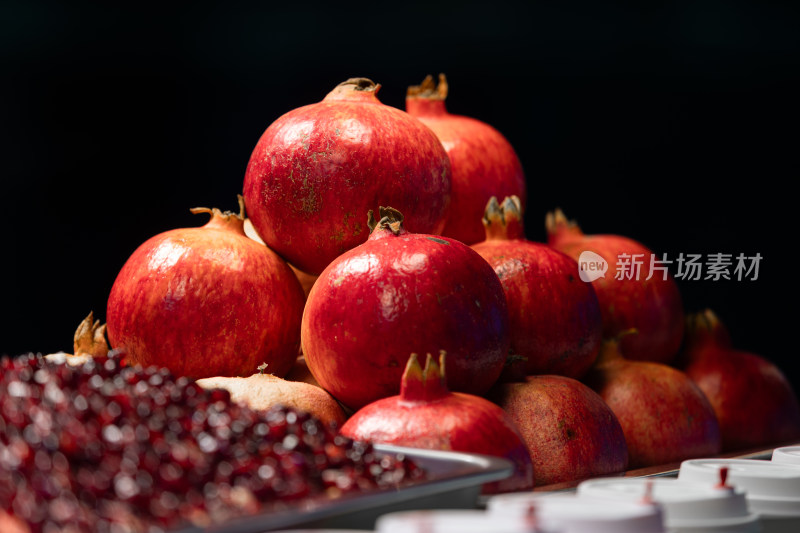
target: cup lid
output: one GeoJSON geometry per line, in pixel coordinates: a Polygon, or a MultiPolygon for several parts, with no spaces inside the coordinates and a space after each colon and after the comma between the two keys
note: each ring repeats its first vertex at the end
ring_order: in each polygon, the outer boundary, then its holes
{"type": "Polygon", "coordinates": [[[756,459],[735,459],[714,458],[685,460],[681,464],[678,475],[679,480],[713,483],[718,478],[720,468],[728,467],[728,483],[744,491],[751,510],[757,513],[800,516],[800,466],[789,464],[756,459]]]}
{"type": "MultiPolygon", "coordinates": [[[[502,517],[491,516],[485,511],[477,509],[444,509],[440,510],[425,510],[397,511],[384,514],[378,517],[375,523],[375,533],[484,533],[488,531],[500,533],[533,533],[537,531],[523,516],[515,515],[502,517]]],[[[560,530],[552,533],[561,533],[560,530]]]]}
{"type": "Polygon", "coordinates": [[[800,465],[800,446],[786,446],[773,449],[771,460],[775,462],[800,465]]]}
{"type": "Polygon", "coordinates": [[[662,506],[665,524],[668,529],[678,527],[685,528],[691,525],[698,527],[714,527],[737,526],[740,530],[744,525],[757,523],[758,516],[750,512],[744,492],[729,485],[723,486],[719,483],[708,483],[688,481],[669,478],[598,478],[581,482],[577,487],[578,496],[604,497],[632,501],[641,501],[648,497],[662,506]]]}
{"type": "Polygon", "coordinates": [[[513,516],[532,515],[535,524],[545,531],[560,531],[564,533],[655,533],[664,532],[664,522],[661,507],[651,502],[618,500],[610,498],[578,497],[576,493],[538,493],[529,492],[494,495],[487,500],[487,512],[493,516],[513,516]]]}

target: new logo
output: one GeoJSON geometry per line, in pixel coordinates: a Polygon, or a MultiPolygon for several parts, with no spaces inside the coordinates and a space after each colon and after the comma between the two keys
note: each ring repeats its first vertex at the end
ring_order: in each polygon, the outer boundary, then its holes
{"type": "Polygon", "coordinates": [[[582,281],[587,282],[592,282],[600,278],[604,278],[609,267],[608,263],[603,257],[596,253],[591,251],[583,251],[580,255],[578,260],[579,266],[579,276],[582,281]]]}

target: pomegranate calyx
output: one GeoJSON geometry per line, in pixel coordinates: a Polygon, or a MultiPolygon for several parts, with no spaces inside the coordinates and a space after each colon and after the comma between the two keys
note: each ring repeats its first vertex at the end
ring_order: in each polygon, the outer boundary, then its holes
{"type": "Polygon", "coordinates": [[[424,369],[420,366],[417,354],[412,353],[407,364],[401,383],[400,397],[405,401],[431,401],[450,394],[446,381],[445,368],[445,360],[446,352],[441,350],[438,364],[431,354],[427,354],[424,369]]]}
{"type": "Polygon", "coordinates": [[[517,195],[506,196],[502,204],[498,203],[497,198],[493,195],[487,203],[482,220],[485,230],[486,236],[486,240],[505,240],[524,239],[524,228],[522,214],[521,201],[517,195]]]}
{"type": "Polygon", "coordinates": [[[686,319],[685,334],[687,346],[698,346],[704,344],[709,343],[726,348],[731,348],[732,344],[728,330],[715,313],[710,309],[705,309],[704,311],[687,315],[686,319]]]}
{"type": "Polygon", "coordinates": [[[573,238],[578,237],[582,237],[584,234],[576,221],[568,219],[560,208],[556,208],[553,212],[547,212],[545,221],[546,231],[551,238],[555,237],[561,239],[565,237],[573,238]]]}
{"type": "Polygon", "coordinates": [[[381,85],[365,77],[354,77],[346,80],[335,86],[326,96],[324,100],[351,100],[365,102],[378,102],[377,95],[381,85]]]}
{"type": "Polygon", "coordinates": [[[630,328],[619,333],[613,337],[603,339],[595,363],[597,367],[626,360],[620,349],[620,344],[623,337],[634,334],[638,334],[638,331],[634,328],[630,328]]]}
{"type": "Polygon", "coordinates": [[[448,93],[448,85],[444,74],[440,72],[438,79],[438,85],[434,83],[433,75],[427,75],[420,85],[413,86],[409,86],[407,90],[407,98],[421,98],[444,101],[447,97],[448,93]]]}
{"type": "Polygon", "coordinates": [[[81,322],[75,332],[73,340],[73,353],[76,355],[88,355],[92,357],[104,358],[108,356],[109,347],[105,337],[106,329],[106,325],[101,323],[93,318],[93,312],[90,312],[88,316],[81,322]]]}
{"type": "Polygon", "coordinates": [[[385,207],[381,206],[379,209],[379,213],[380,219],[376,221],[373,210],[368,211],[368,226],[370,229],[371,234],[376,228],[389,230],[395,235],[399,235],[403,230],[403,224],[404,217],[399,211],[391,207],[385,207]]]}
{"type": "Polygon", "coordinates": [[[243,196],[240,193],[237,197],[239,206],[239,212],[225,211],[224,212],[217,208],[196,207],[189,210],[193,214],[198,214],[207,213],[211,215],[211,219],[204,227],[208,228],[212,227],[219,228],[229,228],[246,235],[244,228],[244,222],[246,217],[245,210],[245,205],[243,196]]]}
{"type": "Polygon", "coordinates": [[[357,91],[371,91],[376,92],[380,86],[380,85],[367,78],[363,77],[354,77],[346,80],[337,85],[337,87],[347,87],[357,91]]]}

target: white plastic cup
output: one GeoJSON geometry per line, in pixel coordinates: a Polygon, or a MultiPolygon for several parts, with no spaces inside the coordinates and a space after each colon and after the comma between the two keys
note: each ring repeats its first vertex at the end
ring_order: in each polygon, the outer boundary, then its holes
{"type": "MultiPolygon", "coordinates": [[[[486,511],[477,509],[445,509],[441,510],[420,510],[391,512],[378,517],[375,524],[375,533],[539,533],[530,522],[521,516],[490,516],[486,511]]],[[[563,533],[559,530],[549,531],[545,533],[563,533]]]]}
{"type": "Polygon", "coordinates": [[[784,464],[791,464],[800,465],[800,446],[788,446],[784,447],[775,448],[772,454],[771,461],[784,464]]]}
{"type": "Polygon", "coordinates": [[[727,483],[745,492],[745,496],[751,511],[759,515],[763,533],[800,533],[800,465],[795,465],[756,459],[730,459],[714,458],[712,459],[695,459],[682,461],[677,479],[710,483],[715,483],[719,478],[719,471],[723,466],[728,468],[727,483]]]}
{"type": "Polygon", "coordinates": [[[664,515],[664,522],[666,530],[672,533],[757,533],[762,530],[759,517],[750,511],[743,491],[730,486],[721,487],[717,484],[693,482],[671,478],[599,478],[581,482],[577,487],[577,496],[582,497],[600,497],[618,499],[629,501],[640,501],[648,497],[661,505],[664,515]]]}
{"type": "Polygon", "coordinates": [[[635,502],[609,498],[579,497],[574,492],[542,493],[529,492],[496,495],[487,499],[487,512],[493,516],[532,516],[535,524],[544,532],[558,531],[566,533],[665,533],[663,514],[660,506],[650,502],[639,501],[635,502]]]}

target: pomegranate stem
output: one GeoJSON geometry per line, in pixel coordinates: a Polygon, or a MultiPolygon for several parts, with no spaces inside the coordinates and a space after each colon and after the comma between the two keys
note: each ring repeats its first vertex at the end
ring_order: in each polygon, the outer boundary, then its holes
{"type": "Polygon", "coordinates": [[[376,221],[373,210],[368,211],[368,225],[371,234],[376,228],[390,230],[395,235],[399,235],[403,229],[403,222],[404,218],[401,212],[391,207],[385,207],[381,206],[379,209],[380,220],[376,221]]]}

